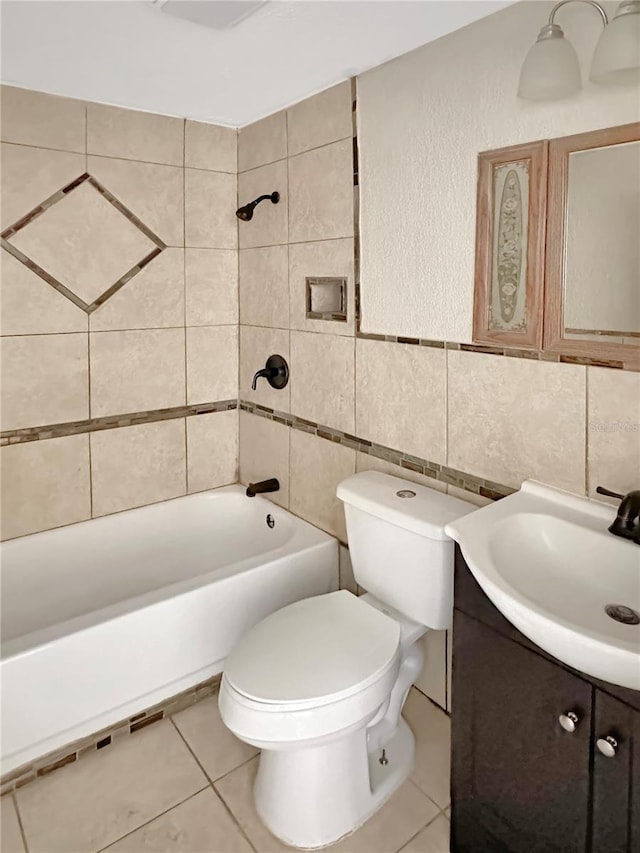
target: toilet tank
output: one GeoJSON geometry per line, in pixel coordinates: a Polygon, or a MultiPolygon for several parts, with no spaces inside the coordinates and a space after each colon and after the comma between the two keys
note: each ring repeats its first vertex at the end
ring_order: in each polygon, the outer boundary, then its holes
{"type": "Polygon", "coordinates": [[[474,505],[435,490],[383,473],[368,471],[353,475],[340,483],[336,494],[344,504],[349,548],[355,580],[376,598],[408,617],[431,629],[444,629],[450,627],[453,604],[454,542],[443,532],[446,524],[476,509],[474,505]]]}

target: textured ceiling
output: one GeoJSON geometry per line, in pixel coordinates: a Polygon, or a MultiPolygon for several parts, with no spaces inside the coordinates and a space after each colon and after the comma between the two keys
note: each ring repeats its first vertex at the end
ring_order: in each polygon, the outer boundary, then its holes
{"type": "Polygon", "coordinates": [[[61,2],[4,0],[1,4],[2,42],[1,77],[5,83],[98,102],[229,125],[242,126],[507,6],[511,3],[483,0],[382,0],[269,2],[236,27],[216,31],[163,13],[150,0],[61,2]]]}

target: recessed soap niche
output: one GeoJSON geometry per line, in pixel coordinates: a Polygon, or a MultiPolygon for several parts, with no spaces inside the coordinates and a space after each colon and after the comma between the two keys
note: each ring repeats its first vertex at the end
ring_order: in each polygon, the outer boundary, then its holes
{"type": "Polygon", "coordinates": [[[305,277],[306,287],[306,318],[313,319],[346,322],[347,318],[347,279],[339,277],[315,277],[305,277]]]}

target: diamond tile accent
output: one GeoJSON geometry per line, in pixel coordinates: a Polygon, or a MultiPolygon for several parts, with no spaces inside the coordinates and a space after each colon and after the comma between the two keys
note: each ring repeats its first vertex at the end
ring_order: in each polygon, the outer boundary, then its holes
{"type": "Polygon", "coordinates": [[[130,280],[165,248],[165,244],[117,199],[91,176],[85,173],[45,201],[2,233],[2,246],[19,261],[85,311],[91,313],[130,280]]]}

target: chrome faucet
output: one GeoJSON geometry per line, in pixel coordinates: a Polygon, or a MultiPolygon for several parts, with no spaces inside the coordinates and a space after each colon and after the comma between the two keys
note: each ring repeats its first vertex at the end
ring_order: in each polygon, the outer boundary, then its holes
{"type": "Polygon", "coordinates": [[[599,485],[596,489],[597,493],[616,498],[621,500],[618,510],[616,518],[607,530],[613,534],[632,541],[640,546],[640,490],[634,490],[629,492],[625,495],[611,491],[599,485]]]}

